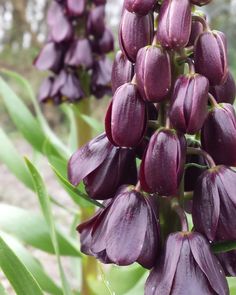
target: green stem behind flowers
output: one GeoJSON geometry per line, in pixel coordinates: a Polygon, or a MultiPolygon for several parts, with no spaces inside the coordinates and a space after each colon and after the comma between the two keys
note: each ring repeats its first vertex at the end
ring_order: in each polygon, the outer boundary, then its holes
{"type": "MultiPolygon", "coordinates": [[[[90,116],[91,112],[90,99],[87,97],[77,104],[73,106],[76,123],[77,133],[77,138],[78,148],[82,146],[88,142],[92,137],[92,129],[84,120],[81,116],[82,114],[85,115],[90,116]]],[[[93,294],[89,286],[88,279],[92,277],[96,279],[98,272],[98,267],[96,259],[93,257],[87,256],[83,256],[82,261],[82,283],[81,294],[86,295],[91,295],[93,294]]],[[[94,209],[88,208],[81,208],[81,222],[85,221],[94,213],[94,209]]]]}

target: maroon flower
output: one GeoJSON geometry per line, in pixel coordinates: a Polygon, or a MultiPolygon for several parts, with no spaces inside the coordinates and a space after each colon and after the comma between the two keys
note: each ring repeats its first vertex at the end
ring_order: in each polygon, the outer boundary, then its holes
{"type": "Polygon", "coordinates": [[[172,49],[176,49],[185,47],[188,43],[191,31],[191,6],[189,0],[164,0],[160,10],[158,21],[157,37],[163,47],[166,47],[172,49]]]}
{"type": "Polygon", "coordinates": [[[105,127],[107,136],[111,142],[115,145],[122,147],[134,147],[138,145],[141,141],[143,137],[146,130],[147,122],[147,108],[145,103],[142,99],[139,93],[136,85],[131,83],[126,83],[117,89],[110,104],[106,115],[105,122],[105,127]],[[132,129],[130,127],[133,125],[132,129]]]}
{"type": "Polygon", "coordinates": [[[235,217],[236,211],[236,198],[235,194],[236,186],[236,172],[233,170],[225,166],[218,166],[209,170],[208,170],[201,175],[196,185],[193,200],[193,220],[195,229],[205,235],[210,241],[219,240],[236,240],[236,221],[235,217]]]}
{"type": "Polygon", "coordinates": [[[218,258],[225,272],[226,276],[229,276],[236,277],[236,250],[232,250],[232,251],[217,254],[217,258],[218,258]]]}
{"type": "Polygon", "coordinates": [[[201,6],[209,4],[212,0],[191,0],[191,4],[192,3],[196,5],[201,6]]]}
{"type": "Polygon", "coordinates": [[[152,9],[153,11],[154,6],[156,2],[156,0],[144,0],[146,1],[140,0],[125,0],[124,3],[126,9],[130,12],[131,12],[142,15],[147,15],[152,9]]]}
{"type": "Polygon", "coordinates": [[[151,268],[154,264],[159,253],[160,238],[158,212],[154,209],[155,207],[153,198],[142,194],[134,189],[132,186],[126,186],[119,190],[114,198],[106,204],[106,209],[100,209],[98,213],[90,220],[78,226],[78,230],[81,235],[81,251],[89,255],[94,256],[99,259],[104,263],[113,263],[124,266],[137,262],[146,268],[151,268]]]}
{"type": "Polygon", "coordinates": [[[211,253],[209,245],[205,239],[199,233],[179,232],[170,235],[167,240],[164,254],[156,266],[151,272],[147,280],[145,287],[145,295],[187,295],[191,294],[218,295],[229,295],[229,290],[223,270],[215,256],[211,253]]]}
{"type": "Polygon", "coordinates": [[[113,95],[117,89],[118,88],[124,84],[131,81],[134,74],[134,71],[132,63],[131,63],[121,51],[118,51],[115,58],[113,65],[112,72],[112,89],[113,95]]]}
{"type": "Polygon", "coordinates": [[[173,127],[181,132],[190,134],[194,134],[199,131],[202,127],[205,120],[207,116],[207,111],[209,84],[208,80],[203,76],[196,74],[190,74],[188,75],[183,75],[178,78],[175,84],[174,90],[171,102],[171,106],[169,115],[173,127]]]}
{"type": "Polygon", "coordinates": [[[91,198],[98,199],[108,199],[112,197],[120,185],[125,184],[135,184],[137,180],[137,173],[135,159],[135,154],[132,150],[126,149],[120,149],[113,146],[108,140],[104,133],[95,138],[72,155],[68,165],[68,175],[71,183],[76,186],[83,180],[85,185],[86,190],[91,198]]]}
{"type": "Polygon", "coordinates": [[[180,182],[182,178],[184,170],[184,166],[186,154],[186,141],[184,136],[178,133],[174,130],[164,128],[157,131],[151,138],[147,149],[141,164],[140,177],[141,184],[143,189],[151,193],[157,193],[163,196],[169,196],[176,195],[179,187],[180,182]]]}
{"type": "Polygon", "coordinates": [[[119,31],[119,39],[120,47],[123,52],[130,61],[135,62],[137,54],[140,48],[144,47],[152,43],[154,33],[153,18],[151,14],[143,16],[128,12],[128,11],[124,9],[121,21],[119,31]]]}
{"type": "Polygon", "coordinates": [[[186,45],[189,46],[193,46],[195,43],[200,34],[203,33],[203,25],[200,21],[193,19],[192,21],[191,32],[188,44],[186,45]]]}
{"type": "Polygon", "coordinates": [[[201,140],[203,149],[207,151],[213,158],[217,164],[222,164],[230,166],[236,166],[236,118],[235,111],[232,105],[224,103],[215,107],[210,111],[202,129],[201,136],[201,140]]]}
{"type": "Polygon", "coordinates": [[[195,48],[194,52],[195,62],[196,71],[209,79],[211,85],[216,85],[223,84],[226,80],[228,73],[227,48],[225,35],[221,32],[215,31],[205,31],[200,35],[195,44],[195,48]]]}
{"type": "Polygon", "coordinates": [[[155,46],[148,46],[139,50],[135,66],[136,75],[137,83],[138,88],[144,99],[148,101],[155,102],[159,102],[165,99],[171,87],[171,68],[170,59],[168,53],[163,49],[159,47],[155,46]]]}
{"type": "Polygon", "coordinates": [[[79,0],[81,1],[73,0],[67,0],[67,7],[70,15],[75,16],[80,16],[84,14],[86,6],[86,0],[79,0]]]}
{"type": "Polygon", "coordinates": [[[87,28],[89,33],[95,36],[100,37],[102,36],[105,30],[105,9],[104,5],[100,5],[95,7],[90,11],[87,23],[87,28]]]}
{"type": "Polygon", "coordinates": [[[214,97],[217,101],[219,103],[223,103],[221,102],[227,103],[234,104],[236,93],[236,86],[234,78],[232,74],[232,73],[229,72],[226,80],[224,84],[210,87],[210,92],[214,97]]]}

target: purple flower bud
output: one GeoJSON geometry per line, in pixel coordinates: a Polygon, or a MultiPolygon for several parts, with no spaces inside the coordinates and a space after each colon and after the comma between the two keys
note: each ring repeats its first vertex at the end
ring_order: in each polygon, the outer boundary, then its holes
{"type": "Polygon", "coordinates": [[[166,47],[172,49],[176,49],[185,47],[188,43],[191,31],[191,6],[189,0],[164,0],[160,10],[158,21],[157,37],[163,47],[166,47]]]}
{"type": "Polygon", "coordinates": [[[224,84],[210,87],[210,92],[219,103],[225,102],[226,103],[234,104],[236,93],[236,86],[234,78],[232,74],[232,73],[229,72],[225,83],[224,84]]]}
{"type": "Polygon", "coordinates": [[[91,198],[96,199],[107,199],[113,197],[118,187],[124,184],[135,184],[137,180],[137,172],[135,158],[135,154],[132,150],[126,149],[120,149],[113,146],[108,140],[104,133],[94,139],[74,153],[69,162],[68,169],[68,175],[71,183],[76,186],[83,180],[85,185],[86,190],[91,198]]]}
{"type": "Polygon", "coordinates": [[[106,0],[93,0],[92,2],[96,5],[98,6],[99,5],[105,5],[106,4],[106,0]]]}
{"type": "Polygon", "coordinates": [[[175,84],[174,90],[172,98],[170,111],[169,115],[173,127],[181,132],[190,134],[194,134],[199,131],[202,127],[205,120],[207,116],[207,112],[209,84],[208,80],[203,76],[196,74],[190,74],[188,75],[183,75],[178,78],[175,84]]]}
{"type": "Polygon", "coordinates": [[[192,20],[191,34],[190,35],[189,41],[187,45],[188,46],[193,46],[195,43],[200,34],[203,33],[203,25],[200,21],[196,20],[192,20]]]}
{"type": "Polygon", "coordinates": [[[124,3],[125,7],[129,12],[134,13],[141,15],[146,15],[153,10],[154,6],[156,2],[156,0],[145,0],[147,1],[139,0],[125,0],[124,3]]]}
{"type": "Polygon", "coordinates": [[[102,36],[105,30],[105,8],[103,4],[92,9],[89,14],[87,23],[87,27],[89,34],[91,34],[95,36],[100,37],[102,36]]]}
{"type": "Polygon", "coordinates": [[[151,14],[145,16],[141,16],[133,13],[131,13],[124,9],[121,21],[119,31],[119,39],[120,47],[123,52],[130,61],[135,62],[137,54],[140,48],[144,47],[152,43],[154,33],[153,18],[151,14]]]}
{"type": "Polygon", "coordinates": [[[212,0],[191,0],[191,3],[195,5],[202,6],[209,4],[212,0]]]}
{"type": "Polygon", "coordinates": [[[202,233],[211,241],[218,240],[236,240],[236,221],[235,217],[236,211],[236,198],[235,194],[236,188],[236,172],[233,170],[225,166],[217,166],[203,173],[200,177],[195,188],[193,200],[193,222],[196,230],[202,233]]]}
{"type": "Polygon", "coordinates": [[[136,85],[131,83],[126,83],[117,89],[110,104],[106,115],[105,122],[105,127],[107,136],[111,142],[115,145],[122,147],[134,147],[138,145],[142,139],[146,130],[147,122],[147,110],[145,102],[142,99],[139,93],[136,85]]]}
{"type": "Polygon", "coordinates": [[[169,196],[176,195],[183,175],[186,155],[186,149],[187,147],[185,137],[174,130],[168,129],[160,129],[151,137],[146,153],[142,161],[140,171],[140,179],[142,188],[146,191],[153,193],[157,193],[163,196],[169,196]]]}
{"type": "Polygon", "coordinates": [[[63,60],[63,51],[61,46],[53,42],[52,42],[45,44],[43,48],[41,50],[37,58],[35,59],[34,64],[37,69],[42,70],[50,70],[56,72],[60,70],[63,60]]]}
{"type": "Polygon", "coordinates": [[[100,98],[107,94],[108,95],[112,94],[111,93],[111,79],[112,63],[110,59],[105,56],[102,56],[102,57],[95,61],[93,66],[92,77],[92,85],[91,89],[92,93],[93,94],[98,98],[100,98]]]}
{"type": "Polygon", "coordinates": [[[138,88],[143,98],[148,101],[155,102],[160,102],[165,98],[169,91],[171,87],[171,67],[169,55],[166,51],[159,47],[155,46],[147,46],[147,47],[140,49],[138,53],[136,62],[135,67],[137,83],[138,88]]]}
{"type": "Polygon", "coordinates": [[[229,295],[229,290],[223,270],[218,260],[211,252],[208,242],[198,233],[179,232],[169,235],[167,240],[164,253],[161,259],[154,269],[151,272],[147,280],[145,287],[145,295],[182,295],[186,294],[223,295],[229,295]]]}
{"type": "Polygon", "coordinates": [[[82,66],[88,69],[92,67],[93,63],[92,51],[88,39],[78,39],[73,42],[67,52],[65,58],[65,62],[67,65],[76,67],[77,66],[82,66]]]}
{"type": "Polygon", "coordinates": [[[226,39],[224,34],[220,32],[216,31],[206,31],[200,35],[195,43],[195,55],[194,53],[196,71],[201,74],[207,77],[211,85],[216,85],[223,84],[226,80],[228,73],[228,67],[227,52],[226,39]]]}
{"type": "Polygon", "coordinates": [[[54,80],[54,78],[53,77],[49,77],[45,79],[41,85],[39,90],[38,97],[39,102],[44,103],[45,103],[52,98],[51,95],[52,88],[54,80]]]}
{"type": "Polygon", "coordinates": [[[94,51],[100,54],[104,54],[109,53],[109,52],[114,50],[114,40],[112,32],[107,28],[106,28],[101,38],[95,39],[91,41],[93,50],[94,51]]]}
{"type": "Polygon", "coordinates": [[[215,107],[210,111],[202,129],[201,136],[201,140],[203,149],[207,151],[213,158],[217,164],[222,164],[230,166],[236,166],[236,118],[235,111],[232,105],[224,103],[215,107]]]}
{"type": "Polygon", "coordinates": [[[118,88],[124,84],[131,81],[134,74],[134,71],[132,63],[131,63],[121,51],[118,51],[115,58],[112,69],[112,89],[113,95],[117,89],[118,88]]]}
{"type": "Polygon", "coordinates": [[[90,220],[78,226],[78,230],[81,235],[81,250],[85,253],[96,257],[105,263],[113,263],[124,266],[137,262],[146,268],[151,268],[154,264],[157,258],[160,242],[160,237],[159,222],[156,210],[154,210],[153,199],[142,194],[131,187],[127,186],[119,190],[114,199],[109,202],[106,208],[101,210],[90,220]]]}
{"type": "Polygon", "coordinates": [[[67,7],[70,15],[75,16],[79,16],[83,15],[83,14],[85,11],[86,5],[86,1],[84,0],[79,0],[81,1],[75,0],[67,0],[67,7]]]}
{"type": "Polygon", "coordinates": [[[226,276],[229,276],[236,277],[236,250],[232,250],[232,251],[217,254],[217,258],[218,258],[225,272],[226,276]]]}

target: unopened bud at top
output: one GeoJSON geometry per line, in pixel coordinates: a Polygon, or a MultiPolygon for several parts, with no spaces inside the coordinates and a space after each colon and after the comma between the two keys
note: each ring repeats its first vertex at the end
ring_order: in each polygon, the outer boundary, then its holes
{"type": "Polygon", "coordinates": [[[132,12],[141,15],[145,15],[147,14],[153,9],[156,2],[156,0],[144,0],[146,1],[140,0],[126,0],[124,1],[125,7],[129,12],[132,12]]]}

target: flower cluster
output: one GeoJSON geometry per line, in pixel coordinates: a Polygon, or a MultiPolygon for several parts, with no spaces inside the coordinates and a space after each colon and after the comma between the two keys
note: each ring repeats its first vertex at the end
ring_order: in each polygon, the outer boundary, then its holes
{"type": "Polygon", "coordinates": [[[110,94],[111,84],[111,77],[112,63],[105,55],[114,50],[114,42],[112,32],[105,26],[105,8],[106,0],[96,0],[92,1],[84,0],[79,1],[69,0],[54,0],[50,6],[48,11],[47,20],[49,31],[49,35],[45,44],[35,61],[35,66],[40,70],[49,70],[54,74],[44,80],[39,91],[39,101],[42,102],[52,101],[56,104],[62,103],[63,101],[76,102],[89,95],[90,93],[99,98],[106,94],[110,94]]]}
{"type": "Polygon", "coordinates": [[[230,166],[236,166],[236,117],[233,105],[236,92],[235,82],[228,68],[226,38],[222,32],[211,30],[204,15],[196,10],[197,6],[207,5],[210,0],[162,0],[161,4],[154,0],[125,0],[119,31],[120,50],[117,54],[112,69],[112,85],[113,97],[108,109],[105,120],[105,133],[95,138],[72,155],[68,167],[70,182],[76,186],[83,180],[89,196],[97,200],[104,200],[103,207],[89,220],[79,225],[82,252],[95,257],[104,263],[114,263],[118,265],[127,265],[137,262],[147,269],[152,269],[145,286],[145,295],[157,295],[209,294],[228,295],[229,291],[225,275],[235,275],[236,271],[235,263],[236,251],[214,255],[211,245],[236,239],[236,171],[230,166]],[[194,228],[189,231],[186,212],[192,213],[194,228]]]}

